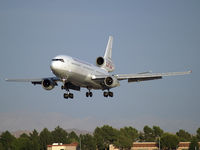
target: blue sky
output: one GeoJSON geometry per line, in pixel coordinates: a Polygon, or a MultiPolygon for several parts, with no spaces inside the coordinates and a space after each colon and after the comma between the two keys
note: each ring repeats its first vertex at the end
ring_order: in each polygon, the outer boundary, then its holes
{"type": "Polygon", "coordinates": [[[51,0],[47,1],[4,1],[0,0],[0,7],[0,123],[0,131],[9,130],[27,129],[31,130],[35,128],[40,130],[45,127],[52,129],[59,125],[64,128],[78,128],[92,131],[97,126],[108,124],[118,128],[125,126],[132,126],[140,130],[146,125],[158,125],[166,131],[175,132],[180,129],[184,129],[194,134],[199,126],[200,128],[200,103],[199,80],[200,72],[199,68],[200,44],[200,1],[196,0],[190,1],[181,0],[173,1],[144,1],[134,1],[130,0],[124,1],[117,0],[103,1],[77,1],[63,1],[65,0],[55,1],[51,0]],[[103,55],[109,35],[114,36],[113,51],[113,60],[116,66],[116,71],[113,73],[135,73],[147,71],[160,72],[181,71],[192,70],[193,74],[184,76],[168,77],[161,80],[129,84],[125,81],[121,82],[121,86],[112,90],[115,94],[114,98],[107,99],[102,96],[102,91],[93,91],[94,96],[89,99],[85,97],[86,90],[82,88],[81,92],[74,92],[75,96],[75,100],[67,100],[63,99],[63,93],[60,89],[61,84],[51,91],[44,91],[41,86],[34,86],[29,83],[9,83],[4,81],[4,78],[33,78],[54,76],[50,70],[50,63],[52,58],[59,54],[74,56],[94,64],[97,57],[103,55]]]}

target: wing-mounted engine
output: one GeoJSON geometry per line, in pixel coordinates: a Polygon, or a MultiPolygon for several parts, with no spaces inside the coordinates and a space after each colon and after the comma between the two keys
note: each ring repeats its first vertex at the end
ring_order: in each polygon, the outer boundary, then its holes
{"type": "Polygon", "coordinates": [[[111,59],[102,57],[98,57],[96,60],[96,64],[97,66],[106,70],[109,72],[111,72],[115,70],[115,67],[111,59]]]}
{"type": "Polygon", "coordinates": [[[42,81],[42,87],[46,90],[51,90],[58,84],[56,82],[49,78],[45,79],[42,81]]]}
{"type": "Polygon", "coordinates": [[[116,77],[112,76],[109,76],[104,79],[104,83],[106,87],[111,88],[119,86],[120,84],[116,77]]]}

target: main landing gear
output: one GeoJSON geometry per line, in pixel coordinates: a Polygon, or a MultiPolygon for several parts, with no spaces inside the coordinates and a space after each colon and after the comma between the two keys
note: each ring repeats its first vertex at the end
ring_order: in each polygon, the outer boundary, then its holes
{"type": "Polygon", "coordinates": [[[86,92],[86,97],[92,97],[93,95],[93,94],[90,90],[90,88],[88,92],[86,92]]]}
{"type": "Polygon", "coordinates": [[[71,93],[67,92],[69,93],[64,93],[64,98],[66,99],[70,98],[73,99],[74,97],[73,93],[71,93]]]}
{"type": "Polygon", "coordinates": [[[69,88],[67,84],[63,85],[61,87],[62,91],[64,88],[67,92],[68,93],[64,93],[63,97],[66,99],[70,98],[73,99],[74,97],[73,93],[70,93],[69,88]]]}
{"type": "Polygon", "coordinates": [[[111,93],[108,89],[108,92],[103,92],[104,97],[113,97],[114,95],[112,91],[111,93]]]}

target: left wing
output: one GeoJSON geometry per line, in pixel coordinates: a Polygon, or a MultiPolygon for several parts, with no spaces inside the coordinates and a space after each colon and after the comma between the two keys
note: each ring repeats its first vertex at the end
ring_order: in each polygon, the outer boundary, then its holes
{"type": "MultiPolygon", "coordinates": [[[[27,79],[5,79],[6,81],[13,82],[30,82],[35,85],[37,84],[41,84],[44,89],[49,90],[53,89],[54,87],[58,85],[57,83],[58,81],[63,82],[62,79],[61,79],[57,77],[46,77],[48,78],[43,78],[27,79]]],[[[66,90],[70,89],[80,91],[80,87],[70,82],[65,82],[63,86],[62,85],[62,89],[66,89],[66,90]]]]}
{"type": "Polygon", "coordinates": [[[56,82],[58,81],[62,81],[58,78],[56,77],[49,77],[45,78],[39,78],[25,79],[5,79],[6,81],[11,82],[30,82],[35,85],[38,84],[42,84],[42,80],[43,81],[46,79],[56,82]]]}
{"type": "Polygon", "coordinates": [[[113,75],[119,80],[126,80],[127,78],[128,82],[136,82],[145,81],[158,79],[162,79],[162,77],[167,76],[171,76],[182,75],[189,74],[193,71],[188,71],[184,72],[176,72],[160,73],[147,73],[131,74],[125,74],[113,75]]]}

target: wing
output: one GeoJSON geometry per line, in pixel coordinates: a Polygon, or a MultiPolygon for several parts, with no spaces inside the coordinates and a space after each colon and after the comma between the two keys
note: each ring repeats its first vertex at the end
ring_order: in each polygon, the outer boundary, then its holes
{"type": "Polygon", "coordinates": [[[40,78],[26,79],[5,79],[6,81],[11,82],[30,82],[35,85],[38,84],[42,84],[42,81],[46,79],[50,79],[49,80],[57,82],[57,81],[61,81],[59,78],[55,77],[48,77],[46,78],[40,78]]]}
{"type": "Polygon", "coordinates": [[[167,76],[171,76],[182,75],[189,74],[193,71],[188,71],[184,72],[176,72],[160,73],[147,73],[131,74],[125,74],[113,75],[119,80],[126,80],[127,78],[128,82],[136,82],[145,81],[158,79],[162,79],[162,77],[167,76]]]}

